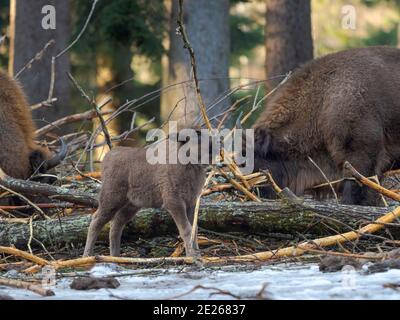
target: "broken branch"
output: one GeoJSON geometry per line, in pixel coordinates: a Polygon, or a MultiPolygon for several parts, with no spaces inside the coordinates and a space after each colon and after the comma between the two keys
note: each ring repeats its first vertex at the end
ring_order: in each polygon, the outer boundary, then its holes
{"type": "Polygon", "coordinates": [[[397,201],[400,201],[400,195],[392,191],[387,189],[376,183],[367,178],[358,172],[350,163],[346,161],[344,165],[344,168],[350,171],[354,178],[355,178],[361,183],[376,191],[381,194],[390,198],[397,201]]]}
{"type": "Polygon", "coordinates": [[[17,280],[2,278],[0,278],[0,285],[8,286],[16,288],[20,288],[28,290],[33,292],[42,296],[54,296],[55,294],[52,290],[43,288],[43,287],[33,284],[29,282],[17,280]]]}
{"type": "Polygon", "coordinates": [[[90,193],[78,192],[72,191],[62,187],[58,187],[46,184],[36,182],[17,179],[11,177],[7,175],[0,168],[0,184],[5,187],[10,189],[16,192],[33,195],[41,195],[81,205],[92,207],[97,207],[98,203],[95,195],[90,193]]]}

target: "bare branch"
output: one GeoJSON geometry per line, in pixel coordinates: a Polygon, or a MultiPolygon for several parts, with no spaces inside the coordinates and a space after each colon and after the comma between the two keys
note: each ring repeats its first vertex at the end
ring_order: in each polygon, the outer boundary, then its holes
{"type": "Polygon", "coordinates": [[[91,104],[95,111],[100,122],[102,130],[105,136],[105,139],[110,150],[112,149],[112,141],[106,124],[99,107],[93,99],[89,98],[89,97],[84,91],[82,87],[81,87],[70,73],[68,73],[68,76],[73,83],[80,92],[83,97],[91,104]]]}
{"type": "Polygon", "coordinates": [[[37,53],[36,53],[35,57],[34,57],[19,71],[18,72],[14,77],[16,79],[27,69],[31,68],[32,64],[36,61],[40,61],[43,58],[44,54],[50,46],[55,44],[54,38],[48,42],[45,45],[42,50],[41,50],[37,53]]]}
{"type": "MultiPolygon", "coordinates": [[[[96,117],[97,117],[97,113],[93,110],[90,110],[83,113],[80,113],[67,116],[57,120],[37,130],[36,131],[36,136],[40,136],[45,134],[63,125],[70,123],[87,120],[91,120],[96,117]]],[[[104,111],[106,112],[101,112],[102,115],[106,115],[112,113],[111,111],[104,111]]]]}
{"type": "Polygon", "coordinates": [[[212,130],[212,127],[207,115],[205,104],[202,97],[199,84],[195,55],[194,51],[189,42],[187,34],[184,26],[183,11],[183,0],[179,0],[179,16],[177,21],[182,38],[184,43],[184,47],[188,50],[190,57],[193,74],[197,96],[198,101],[200,109],[202,115],[206,125],[209,130],[212,130]]]}

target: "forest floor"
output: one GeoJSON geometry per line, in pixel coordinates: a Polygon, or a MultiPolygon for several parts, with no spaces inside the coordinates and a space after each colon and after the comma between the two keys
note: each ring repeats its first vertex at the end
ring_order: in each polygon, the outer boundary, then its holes
{"type": "MultiPolygon", "coordinates": [[[[400,251],[398,238],[392,236],[389,230],[398,230],[398,219],[376,234],[351,241],[316,248],[312,255],[282,257],[278,259],[260,262],[255,259],[249,264],[192,266],[163,263],[131,266],[99,263],[93,266],[79,267],[73,269],[59,268],[54,275],[55,282],[49,287],[56,295],[43,297],[34,292],[0,284],[0,300],[8,296],[14,299],[214,299],[400,299],[400,251]],[[343,256],[349,258],[362,254],[373,254],[388,253],[393,251],[398,252],[387,260],[391,265],[372,272],[370,268],[382,262],[365,262],[352,268],[353,260],[342,261],[343,256]],[[117,279],[120,285],[114,289],[108,288],[85,290],[75,290],[70,287],[76,280],[93,278],[93,277],[117,279]],[[329,273],[320,271],[321,263],[328,257],[332,257],[335,253],[339,254],[334,271],[329,273]]],[[[303,232],[274,233],[269,231],[248,233],[242,232],[218,232],[200,228],[199,244],[202,256],[213,257],[243,256],[295,245],[307,239],[315,239],[317,235],[307,233],[312,230],[307,227],[303,232]]],[[[130,238],[123,238],[122,257],[149,258],[179,257],[184,255],[183,247],[176,233],[155,237],[133,236],[126,232],[130,238]]],[[[74,239],[77,241],[59,241],[57,233],[49,238],[57,241],[44,245],[34,237],[39,229],[33,223],[29,231],[29,218],[25,217],[23,224],[28,231],[22,238],[26,242],[27,238],[32,239],[32,253],[38,257],[49,261],[75,259],[81,257],[83,251],[84,239],[74,239]]],[[[36,273],[24,273],[35,263],[23,261],[18,256],[5,255],[0,257],[0,279],[21,281],[41,286],[46,276],[43,271],[36,273]]],[[[86,216],[95,210],[85,207],[68,209],[58,208],[48,212],[53,219],[68,218],[71,214],[86,216]]],[[[97,183],[84,181],[61,186],[95,194],[99,187],[97,183]]],[[[105,256],[109,254],[107,236],[98,241],[95,250],[95,256],[105,256]]],[[[356,226],[368,223],[355,214],[356,226]]],[[[334,235],[341,233],[329,227],[325,236],[334,235]]],[[[223,195],[217,193],[206,197],[216,201],[223,195]]],[[[36,215],[34,222],[43,220],[40,216],[36,215]]],[[[9,220],[21,217],[7,216],[9,220]]],[[[392,211],[391,207],[384,211],[392,211]]]]}
{"type": "MultiPolygon", "coordinates": [[[[219,266],[168,265],[161,263],[155,266],[125,266],[114,264],[99,263],[91,267],[58,270],[55,274],[54,282],[48,288],[55,292],[54,296],[43,297],[31,291],[0,285],[0,300],[5,297],[16,299],[98,299],[195,299],[199,300],[212,299],[396,299],[400,299],[400,264],[392,268],[383,268],[373,269],[376,264],[368,262],[352,267],[353,261],[348,259],[344,261],[341,257],[333,257],[335,261],[327,263],[335,272],[325,272],[322,267],[327,256],[323,255],[306,255],[277,261],[219,266]],[[76,290],[71,288],[72,282],[86,278],[102,279],[116,279],[119,283],[118,288],[106,288],[86,290],[76,290]]],[[[276,247],[284,246],[288,240],[272,240],[264,237],[234,234],[228,234],[235,239],[215,235],[207,245],[200,246],[203,254],[219,256],[249,252],[255,249],[250,247],[251,242],[258,243],[261,247],[269,245],[276,247]],[[249,247],[244,246],[247,240],[249,247]]],[[[144,257],[152,257],[171,256],[179,247],[177,237],[160,237],[126,242],[122,248],[123,256],[144,257]]],[[[1,278],[25,281],[41,285],[44,277],[43,273],[27,275],[20,271],[27,266],[10,265],[11,268],[0,270],[1,278]]],[[[75,257],[81,254],[82,248],[76,247],[48,253],[57,258],[75,257]]],[[[374,247],[374,241],[359,241],[359,246],[367,251],[374,247]]],[[[108,247],[100,242],[96,248],[97,254],[108,254],[108,247]]]]}
{"type": "MultiPolygon", "coordinates": [[[[66,272],[58,274],[55,286],[51,287],[56,295],[48,297],[42,297],[32,292],[26,290],[0,286],[0,296],[6,295],[16,299],[153,299],[195,299],[199,300],[212,299],[379,299],[400,299],[400,270],[396,269],[372,274],[367,273],[368,265],[364,266],[361,270],[351,270],[328,273],[319,272],[318,263],[292,263],[258,266],[238,266],[205,268],[199,269],[191,267],[158,268],[134,270],[111,264],[99,264],[88,271],[73,273],[66,272]],[[84,277],[114,277],[121,285],[115,289],[105,289],[80,291],[69,288],[72,282],[78,275],[84,277]]],[[[17,273],[10,271],[5,275],[11,277],[17,273]]]]}

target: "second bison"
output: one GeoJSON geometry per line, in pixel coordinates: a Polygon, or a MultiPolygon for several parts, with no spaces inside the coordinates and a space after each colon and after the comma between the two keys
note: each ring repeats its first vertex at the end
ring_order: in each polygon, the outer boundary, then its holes
{"type": "MultiPolygon", "coordinates": [[[[347,175],[342,166],[348,160],[358,171],[367,176],[381,175],[386,170],[397,167],[400,159],[400,49],[385,47],[371,47],[338,52],[312,61],[297,69],[286,83],[279,88],[267,104],[265,110],[253,127],[255,131],[255,169],[269,169],[278,184],[293,190],[296,194],[300,195],[317,184],[326,182],[320,171],[311,163],[310,158],[318,165],[330,180],[339,179],[347,175]]],[[[377,197],[367,189],[350,180],[345,180],[340,189],[343,203],[350,204],[371,205],[376,204],[377,197]]],[[[273,190],[267,186],[263,191],[264,196],[273,197],[273,190]]]]}

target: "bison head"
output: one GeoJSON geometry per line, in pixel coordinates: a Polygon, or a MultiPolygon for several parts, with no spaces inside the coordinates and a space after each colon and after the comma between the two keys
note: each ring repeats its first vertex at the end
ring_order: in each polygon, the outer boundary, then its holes
{"type": "MultiPolygon", "coordinates": [[[[255,128],[254,153],[254,171],[256,172],[262,170],[269,170],[277,184],[282,187],[287,186],[289,178],[290,162],[287,152],[285,152],[284,146],[278,140],[274,138],[269,130],[265,128],[259,127],[255,128]]],[[[276,198],[275,192],[270,186],[266,186],[260,189],[261,196],[265,198],[272,199],[276,198]]]]}

